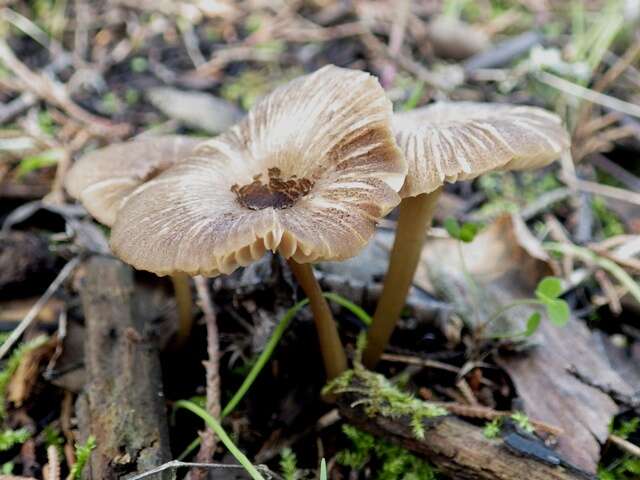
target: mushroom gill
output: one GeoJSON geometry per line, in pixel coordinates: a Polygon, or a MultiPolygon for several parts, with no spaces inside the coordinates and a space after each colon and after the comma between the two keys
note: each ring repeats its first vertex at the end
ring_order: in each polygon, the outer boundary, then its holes
{"type": "Polygon", "coordinates": [[[398,191],[404,181],[406,166],[396,145],[391,128],[391,105],[375,78],[365,73],[328,66],[312,74],[301,77],[279,88],[262,100],[246,118],[226,133],[199,145],[189,159],[176,165],[140,188],[127,199],[113,229],[111,244],[117,254],[137,268],[163,275],[178,271],[209,276],[230,272],[259,258],[268,249],[299,262],[345,259],[357,254],[372,235],[377,221],[399,203],[398,191]]]}

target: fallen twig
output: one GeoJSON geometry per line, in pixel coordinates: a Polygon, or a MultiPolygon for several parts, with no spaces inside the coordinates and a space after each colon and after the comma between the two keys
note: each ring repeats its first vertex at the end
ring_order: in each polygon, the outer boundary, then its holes
{"type": "Polygon", "coordinates": [[[60,480],[60,464],[58,451],[58,447],[54,445],[50,445],[47,449],[47,454],[48,462],[43,472],[45,480],[60,480]]]}
{"type": "Polygon", "coordinates": [[[148,470],[171,459],[162,384],[161,367],[153,329],[136,310],[133,274],[130,268],[115,258],[95,255],[88,262],[80,293],[86,328],[84,355],[88,384],[76,403],[76,416],[79,428],[79,441],[84,442],[91,436],[95,437],[96,449],[87,462],[87,478],[112,479],[148,470]]]}
{"type": "MultiPolygon", "coordinates": [[[[498,418],[507,417],[511,416],[514,412],[508,411],[499,411],[488,407],[473,405],[466,405],[455,402],[433,402],[434,404],[442,407],[451,413],[460,417],[473,418],[480,418],[486,420],[492,420],[498,418]]],[[[564,433],[563,429],[547,423],[529,419],[531,425],[539,432],[547,433],[558,437],[564,433]]]]}
{"type": "MultiPolygon", "coordinates": [[[[153,469],[130,478],[127,480],[140,480],[162,472],[167,470],[190,467],[191,468],[217,470],[215,469],[234,470],[242,470],[245,468],[240,465],[234,465],[214,463],[186,462],[175,460],[173,460],[153,469]]],[[[267,476],[279,480],[282,478],[263,465],[259,465],[255,467],[267,476]]]]}
{"type": "Polygon", "coordinates": [[[37,100],[37,96],[30,92],[24,92],[15,99],[3,105],[0,105],[0,124],[6,123],[35,104],[37,100]]]}
{"type": "MultiPolygon", "coordinates": [[[[219,338],[215,310],[209,293],[207,281],[204,277],[199,276],[194,279],[203,312],[207,330],[207,346],[208,360],[204,362],[206,370],[206,402],[207,410],[214,418],[219,419],[221,414],[220,397],[219,356],[219,338]]],[[[216,448],[217,440],[212,428],[208,428],[201,434],[202,442],[196,458],[200,462],[207,462],[212,458],[216,448]]],[[[205,470],[195,467],[190,473],[192,479],[202,479],[205,475],[205,470]]]]}
{"type": "Polygon", "coordinates": [[[559,456],[554,458],[554,464],[547,464],[536,458],[530,458],[511,451],[503,440],[491,440],[484,437],[481,429],[454,417],[439,417],[435,423],[425,426],[424,440],[416,440],[408,418],[389,418],[378,415],[374,417],[368,416],[361,407],[353,407],[358,398],[348,395],[338,401],[339,409],[342,416],[355,425],[364,430],[398,444],[429,459],[441,472],[457,479],[492,480],[519,480],[526,476],[531,480],[557,480],[592,479],[596,477],[563,463],[559,456]]]}
{"type": "Polygon", "coordinates": [[[67,263],[37,302],[33,306],[22,320],[0,347],[0,359],[4,357],[33,321],[55,292],[76,267],[80,260],[80,257],[75,257],[67,263]]]}
{"type": "Polygon", "coordinates": [[[571,178],[565,171],[561,175],[561,179],[571,187],[581,191],[597,194],[617,200],[638,205],[640,205],[640,193],[585,180],[582,180],[576,177],[571,178]]]}
{"type": "Polygon", "coordinates": [[[609,441],[617,446],[626,452],[639,458],[640,458],[640,447],[630,442],[623,438],[616,435],[611,434],[608,438],[609,441]]]}
{"type": "Polygon", "coordinates": [[[65,110],[70,116],[83,123],[96,135],[112,137],[120,137],[126,135],[130,129],[130,124],[115,124],[108,120],[90,113],[75,103],[71,98],[63,85],[46,76],[32,72],[25,64],[18,59],[5,41],[0,39],[0,61],[20,79],[23,90],[31,92],[41,98],[65,110]]]}
{"type": "Polygon", "coordinates": [[[640,106],[627,102],[568,81],[558,76],[545,72],[539,72],[535,74],[535,78],[545,84],[572,96],[621,112],[634,117],[640,117],[640,106]]]}
{"type": "Polygon", "coordinates": [[[607,258],[603,258],[587,248],[581,247],[571,244],[550,242],[543,245],[547,250],[556,252],[571,256],[575,256],[587,264],[596,265],[605,270],[617,279],[629,292],[636,300],[640,302],[640,286],[615,262],[607,258]]]}

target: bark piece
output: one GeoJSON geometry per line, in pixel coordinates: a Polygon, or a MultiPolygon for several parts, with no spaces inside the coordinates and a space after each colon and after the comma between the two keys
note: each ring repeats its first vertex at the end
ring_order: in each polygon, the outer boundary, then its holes
{"type": "Polygon", "coordinates": [[[368,432],[400,445],[409,450],[425,457],[444,474],[456,479],[465,480],[521,480],[525,477],[529,480],[557,480],[594,479],[595,476],[563,466],[547,464],[535,459],[519,455],[510,450],[505,441],[500,439],[491,440],[484,437],[481,429],[454,417],[439,417],[425,429],[425,436],[423,440],[416,440],[409,419],[397,418],[387,418],[382,416],[368,417],[361,407],[350,407],[358,399],[345,396],[338,401],[340,413],[351,423],[368,432]]]}
{"type": "Polygon", "coordinates": [[[85,474],[87,478],[105,480],[116,479],[132,473],[144,471],[168,461],[170,455],[159,359],[151,328],[134,310],[132,300],[134,288],[132,270],[116,259],[96,256],[89,261],[81,295],[86,325],[85,359],[89,381],[83,398],[78,405],[80,419],[84,421],[81,429],[85,440],[90,434],[96,438],[97,448],[93,453],[85,474]]]}

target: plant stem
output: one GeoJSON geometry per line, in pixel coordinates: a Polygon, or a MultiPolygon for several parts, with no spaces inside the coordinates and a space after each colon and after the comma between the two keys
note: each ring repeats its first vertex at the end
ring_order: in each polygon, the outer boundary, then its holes
{"type": "Polygon", "coordinates": [[[243,466],[252,479],[257,480],[265,480],[256,468],[242,452],[237,447],[219,423],[207,411],[190,401],[184,400],[180,400],[175,403],[175,408],[184,408],[194,413],[202,418],[209,427],[214,431],[221,441],[238,462],[243,466]]]}
{"type": "MultiPolygon", "coordinates": [[[[308,305],[309,300],[306,298],[295,304],[288,310],[283,315],[267,343],[239,388],[222,410],[220,417],[222,419],[231,413],[240,402],[249,390],[271,357],[274,351],[289,325],[293,319],[304,307],[308,305]]],[[[327,292],[322,294],[326,299],[330,300],[347,309],[355,315],[368,327],[371,323],[371,319],[363,309],[342,297],[334,293],[327,292]]],[[[182,460],[192,453],[201,443],[201,438],[199,436],[179,455],[178,460],[182,460]]]]}
{"type": "MultiPolygon", "coordinates": [[[[209,414],[215,419],[220,418],[220,388],[219,365],[219,338],[215,310],[209,292],[208,284],[205,278],[197,275],[194,280],[206,323],[207,337],[207,348],[208,360],[204,362],[206,373],[206,407],[209,414]]],[[[217,442],[215,434],[213,429],[209,428],[202,434],[202,442],[197,457],[198,462],[209,462],[215,453],[217,442]]],[[[188,477],[192,480],[202,479],[206,477],[206,471],[202,469],[193,469],[188,477]]]]}
{"type": "Polygon", "coordinates": [[[177,347],[182,346],[188,339],[190,335],[193,323],[192,308],[193,302],[190,284],[190,277],[185,273],[174,273],[171,277],[175,295],[179,321],[175,339],[175,343],[177,347]]]}
{"type": "MultiPolygon", "coordinates": [[[[520,306],[545,306],[545,302],[541,300],[531,298],[529,299],[525,299],[515,300],[503,306],[488,319],[476,328],[476,335],[480,335],[484,330],[488,326],[495,321],[505,313],[511,309],[520,306]]],[[[496,339],[508,338],[510,336],[518,336],[523,335],[523,332],[519,332],[514,334],[501,334],[493,335],[489,338],[496,339]]]]}
{"type": "Polygon", "coordinates": [[[399,216],[394,244],[390,256],[390,261],[382,291],[367,338],[367,344],[363,356],[363,364],[370,369],[374,368],[388,343],[407,298],[420,257],[427,231],[430,226],[437,201],[441,192],[441,188],[431,193],[403,199],[400,205],[399,216]]]}
{"type": "Polygon", "coordinates": [[[296,304],[285,313],[273,333],[251,370],[244,380],[240,387],[226,405],[222,411],[221,417],[223,418],[233,411],[237,405],[242,399],[269,360],[289,324],[296,314],[309,303],[306,298],[296,304]]]}
{"type": "Polygon", "coordinates": [[[587,248],[571,244],[558,243],[554,242],[543,243],[543,247],[547,250],[555,252],[578,257],[582,261],[589,264],[593,264],[607,271],[619,281],[638,302],[640,302],[640,285],[622,268],[616,262],[598,255],[587,248]]]}
{"type": "Polygon", "coordinates": [[[289,258],[288,263],[294,275],[307,296],[313,314],[326,373],[329,380],[335,378],[347,369],[347,358],[339,336],[336,324],[328,304],[324,297],[310,264],[300,264],[289,258]]]}

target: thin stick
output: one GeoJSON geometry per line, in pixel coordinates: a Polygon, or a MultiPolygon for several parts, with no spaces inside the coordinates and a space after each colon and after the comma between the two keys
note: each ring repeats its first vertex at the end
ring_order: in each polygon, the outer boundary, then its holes
{"type": "Polygon", "coordinates": [[[616,435],[610,434],[608,438],[609,441],[628,453],[636,457],[640,458],[640,447],[630,442],[623,438],[616,435]]]}
{"type": "Polygon", "coordinates": [[[25,317],[11,333],[4,343],[0,347],[0,359],[4,357],[33,321],[55,292],[76,267],[80,260],[80,257],[75,257],[64,266],[57,276],[37,302],[33,305],[25,317]]]}
{"type": "MultiPolygon", "coordinates": [[[[219,419],[221,410],[220,403],[219,353],[219,342],[218,331],[215,312],[211,298],[209,294],[207,282],[204,277],[197,276],[194,280],[204,315],[207,331],[207,350],[209,359],[204,363],[206,370],[206,394],[207,398],[206,402],[207,412],[215,419],[219,419]]],[[[217,439],[213,429],[209,426],[202,435],[202,442],[196,459],[200,462],[207,462],[212,458],[216,448],[217,439]]],[[[204,470],[200,469],[193,469],[191,478],[204,478],[204,470]]]]}
{"type": "MultiPolygon", "coordinates": [[[[237,470],[244,470],[245,466],[239,465],[212,463],[184,462],[176,460],[173,460],[160,466],[135,476],[130,478],[129,480],[141,480],[145,478],[153,476],[166,470],[175,469],[186,467],[195,467],[200,468],[230,470],[228,469],[237,470]]],[[[271,477],[280,478],[278,475],[271,471],[265,465],[259,465],[255,468],[271,477]]]]}
{"type": "Polygon", "coordinates": [[[394,244],[391,252],[389,265],[382,290],[367,338],[367,344],[363,356],[363,363],[369,368],[375,367],[389,340],[406,301],[419,260],[427,231],[431,224],[435,206],[440,195],[441,188],[431,193],[403,199],[400,205],[400,211],[394,244]]]}
{"type": "Polygon", "coordinates": [[[18,59],[6,41],[0,39],[0,59],[5,65],[20,81],[21,87],[24,91],[29,91],[46,101],[63,109],[71,117],[85,124],[90,131],[97,135],[116,137],[122,136],[130,131],[131,126],[127,124],[115,124],[105,118],[95,115],[81,107],[71,99],[64,85],[44,75],[32,72],[23,62],[18,59]]]}
{"type": "Polygon", "coordinates": [[[460,372],[460,368],[438,361],[403,355],[393,354],[384,354],[380,356],[382,361],[403,363],[411,365],[419,365],[428,368],[438,369],[458,374],[460,372]]]}
{"type": "Polygon", "coordinates": [[[640,118],[640,106],[636,105],[602,93],[586,88],[557,76],[546,72],[539,72],[534,76],[540,81],[558,90],[581,99],[618,111],[631,116],[640,118]]]}
{"type": "MultiPolygon", "coordinates": [[[[429,402],[434,405],[443,407],[453,414],[459,416],[469,418],[481,418],[487,420],[492,420],[496,418],[511,416],[516,412],[510,411],[500,411],[487,407],[476,405],[475,406],[462,404],[454,402],[429,402]]],[[[565,432],[560,428],[544,422],[529,419],[530,423],[540,432],[548,433],[558,437],[565,432]]]]}
{"type": "Polygon", "coordinates": [[[588,248],[582,247],[572,244],[567,244],[555,242],[547,242],[542,245],[547,250],[557,252],[569,256],[574,256],[578,258],[582,261],[588,264],[595,265],[605,270],[618,280],[636,300],[640,303],[640,285],[622,268],[615,262],[607,258],[601,257],[588,248]]]}
{"type": "Polygon", "coordinates": [[[47,454],[48,462],[43,470],[43,475],[46,480],[60,480],[60,464],[58,452],[58,447],[54,445],[50,445],[47,449],[47,454]]]}
{"type": "Polygon", "coordinates": [[[188,339],[192,330],[193,322],[192,307],[193,301],[190,284],[190,277],[184,273],[176,273],[171,276],[175,296],[179,322],[176,334],[176,342],[177,346],[182,346],[188,339]]]}
{"type": "Polygon", "coordinates": [[[288,263],[294,275],[309,299],[309,303],[313,313],[325,369],[328,379],[335,378],[347,369],[347,360],[344,348],[341,342],[335,321],[328,304],[324,297],[310,264],[300,264],[289,258],[288,263]]]}
{"type": "Polygon", "coordinates": [[[581,191],[604,196],[620,201],[637,205],[640,205],[640,193],[635,192],[616,187],[580,179],[568,173],[561,173],[560,178],[571,187],[581,191]]]}

